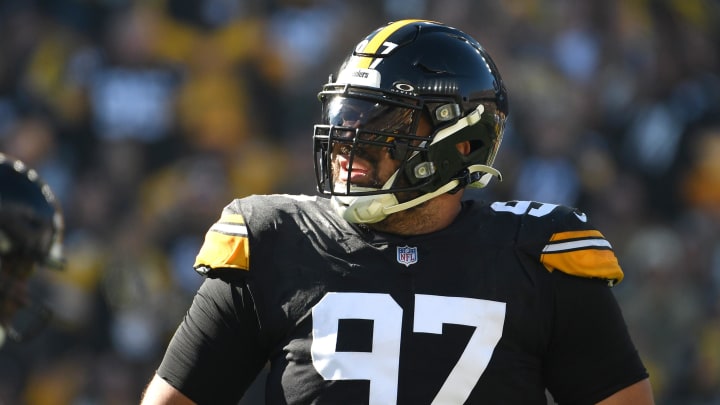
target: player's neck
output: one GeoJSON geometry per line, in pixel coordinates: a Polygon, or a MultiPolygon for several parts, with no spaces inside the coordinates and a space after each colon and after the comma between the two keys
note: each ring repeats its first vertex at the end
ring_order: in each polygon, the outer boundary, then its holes
{"type": "Polygon", "coordinates": [[[441,195],[415,207],[391,215],[383,221],[373,224],[369,224],[370,228],[376,231],[404,236],[408,236],[426,234],[438,231],[445,228],[451,224],[461,212],[461,198],[462,192],[455,194],[447,194],[441,195]]]}

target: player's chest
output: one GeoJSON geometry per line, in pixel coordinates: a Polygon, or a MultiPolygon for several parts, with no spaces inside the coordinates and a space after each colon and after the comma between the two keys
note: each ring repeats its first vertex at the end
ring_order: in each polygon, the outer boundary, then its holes
{"type": "Polygon", "coordinates": [[[532,403],[543,396],[540,356],[534,351],[532,334],[540,338],[535,327],[518,327],[514,306],[506,302],[477,298],[416,293],[399,300],[393,294],[376,292],[330,292],[325,293],[287,337],[274,363],[286,376],[300,377],[304,382],[304,392],[298,395],[311,395],[335,403],[349,403],[360,398],[364,404],[412,404],[423,403],[452,404],[479,403],[480,398],[518,399],[514,403],[532,403]]]}
{"type": "MultiPolygon", "coordinates": [[[[345,267],[342,262],[334,264],[323,274],[308,269],[283,305],[291,328],[279,361],[287,372],[306,376],[309,387],[318,390],[318,394],[340,401],[343,392],[361,391],[369,404],[420,403],[464,403],[489,389],[497,375],[519,373],[526,375],[529,386],[517,387],[528,395],[537,395],[540,366],[532,343],[543,339],[541,323],[544,318],[542,297],[524,275],[524,271],[513,257],[503,252],[475,252],[470,260],[451,261],[448,255],[423,254],[423,249],[416,252],[396,251],[397,262],[408,260],[414,263],[396,268],[389,264],[392,255],[365,256],[363,263],[345,267]],[[510,357],[517,363],[507,368],[497,367],[493,359],[510,357]],[[417,255],[409,259],[402,254],[417,255]]],[[[505,387],[507,397],[513,397],[512,389],[505,387]]]]}
{"type": "MultiPolygon", "coordinates": [[[[326,313],[331,324],[336,319],[371,319],[376,329],[386,323],[406,334],[417,328],[422,329],[421,322],[436,318],[439,325],[467,322],[451,319],[458,316],[469,316],[474,319],[482,319],[500,306],[504,306],[501,324],[513,323],[515,317],[537,319],[542,308],[537,302],[543,299],[543,291],[529,274],[546,272],[527,268],[528,263],[522,263],[515,250],[510,248],[479,247],[472,249],[430,248],[424,245],[397,244],[376,248],[357,249],[349,252],[341,249],[308,250],[297,255],[281,255],[274,257],[268,267],[275,269],[271,275],[257,280],[256,297],[261,315],[273,316],[274,308],[281,307],[285,311],[279,322],[288,322],[293,325],[312,314],[312,319],[323,319],[326,313]]],[[[465,246],[459,243],[451,246],[465,246]]]]}

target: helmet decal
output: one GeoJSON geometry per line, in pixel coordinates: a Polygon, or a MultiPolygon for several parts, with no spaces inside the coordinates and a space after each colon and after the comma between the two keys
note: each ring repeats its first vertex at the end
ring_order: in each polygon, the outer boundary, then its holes
{"type": "Polygon", "coordinates": [[[377,70],[357,68],[348,68],[341,71],[338,76],[337,83],[348,84],[353,84],[363,86],[378,88],[380,87],[381,79],[381,75],[377,70]]]}
{"type": "Polygon", "coordinates": [[[426,21],[417,19],[408,19],[399,21],[392,23],[381,29],[358,44],[355,49],[355,55],[349,62],[349,66],[353,66],[359,68],[373,68],[377,55],[384,55],[388,54],[397,47],[397,43],[387,42],[389,37],[400,29],[412,23],[426,21]]]}

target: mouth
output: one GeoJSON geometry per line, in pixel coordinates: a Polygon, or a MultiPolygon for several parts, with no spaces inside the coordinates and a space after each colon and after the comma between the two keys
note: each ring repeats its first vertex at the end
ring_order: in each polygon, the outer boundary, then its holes
{"type": "Polygon", "coordinates": [[[368,164],[360,159],[355,158],[352,163],[352,167],[350,167],[350,160],[345,156],[339,155],[336,157],[339,169],[338,176],[338,180],[342,182],[350,181],[351,183],[360,182],[366,182],[370,175],[371,169],[368,164]]]}

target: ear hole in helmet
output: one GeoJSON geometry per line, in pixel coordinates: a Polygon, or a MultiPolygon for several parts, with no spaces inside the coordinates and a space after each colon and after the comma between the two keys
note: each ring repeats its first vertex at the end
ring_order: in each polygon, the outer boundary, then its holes
{"type": "Polygon", "coordinates": [[[485,146],[485,142],[481,140],[477,139],[475,140],[470,140],[470,153],[479,150],[485,146]]]}
{"type": "Polygon", "coordinates": [[[465,157],[467,157],[474,150],[472,144],[472,142],[468,141],[463,141],[456,144],[456,148],[461,155],[465,157]]]}

